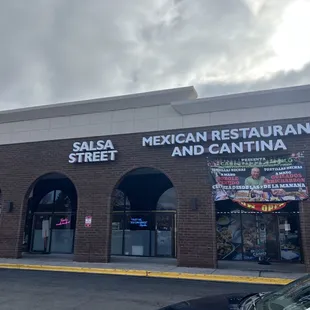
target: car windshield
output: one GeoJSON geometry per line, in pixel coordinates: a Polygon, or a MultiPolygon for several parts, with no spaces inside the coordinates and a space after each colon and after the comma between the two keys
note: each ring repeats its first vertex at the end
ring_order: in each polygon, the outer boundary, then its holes
{"type": "Polygon", "coordinates": [[[294,281],[278,290],[267,295],[262,298],[257,302],[256,307],[257,310],[305,310],[310,309],[310,275],[307,275],[294,281]]]}

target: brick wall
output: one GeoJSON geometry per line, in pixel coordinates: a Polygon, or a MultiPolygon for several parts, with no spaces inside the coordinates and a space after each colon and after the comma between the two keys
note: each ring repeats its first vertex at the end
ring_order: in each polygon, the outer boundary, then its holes
{"type": "MultiPolygon", "coordinates": [[[[178,197],[177,228],[177,256],[179,265],[184,266],[216,267],[215,216],[215,208],[211,196],[211,187],[207,169],[205,156],[189,157],[171,157],[173,146],[155,147],[143,147],[141,143],[143,134],[130,134],[107,137],[112,139],[115,147],[118,151],[117,160],[113,162],[84,164],[73,165],[68,163],[68,156],[72,149],[72,143],[80,139],[30,143],[0,146],[0,159],[2,164],[0,174],[0,188],[2,192],[4,207],[8,201],[14,201],[14,209],[12,213],[2,212],[0,225],[0,257],[21,257],[22,236],[24,228],[27,196],[30,188],[37,178],[47,173],[54,172],[59,172],[68,176],[76,186],[78,197],[78,211],[75,242],[75,260],[79,261],[102,262],[108,262],[110,254],[111,218],[110,201],[114,187],[125,174],[133,169],[140,167],[151,167],[158,168],[170,178],[176,189],[178,197]],[[93,215],[92,228],[84,228],[84,219],[85,215],[93,215]],[[197,197],[198,205],[198,210],[192,210],[190,201],[197,197]]],[[[307,224],[310,219],[310,203],[304,202],[302,209],[302,228],[305,262],[310,271],[310,229],[307,224]]],[[[310,158],[309,136],[283,138],[290,152],[304,151],[306,156],[310,158]]],[[[187,132],[238,127],[226,125],[215,128],[198,128],[181,131],[187,132]]],[[[281,121],[274,122],[278,124],[304,122],[308,119],[281,121]]],[[[243,124],[242,127],[251,126],[259,126],[273,124],[269,123],[259,123],[243,124]]],[[[166,131],[161,134],[166,134],[180,131],[166,131]]],[[[307,165],[308,176],[310,176],[309,165],[307,165]]],[[[147,135],[158,134],[158,132],[145,134],[147,135]]],[[[93,140],[89,138],[79,140],[93,140]]]]}

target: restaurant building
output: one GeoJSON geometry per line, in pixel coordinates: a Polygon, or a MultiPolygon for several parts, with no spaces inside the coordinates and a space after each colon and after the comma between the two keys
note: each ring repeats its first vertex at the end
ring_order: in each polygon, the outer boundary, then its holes
{"type": "Polygon", "coordinates": [[[69,254],[76,261],[109,262],[112,255],[156,257],[176,257],[178,266],[216,267],[218,260],[254,261],[263,260],[291,263],[303,263],[310,271],[310,207],[307,188],[310,174],[310,85],[199,99],[194,87],[188,87],[109,98],[72,102],[0,112],[0,179],[1,201],[0,236],[0,258],[20,258],[24,253],[69,254]]]}

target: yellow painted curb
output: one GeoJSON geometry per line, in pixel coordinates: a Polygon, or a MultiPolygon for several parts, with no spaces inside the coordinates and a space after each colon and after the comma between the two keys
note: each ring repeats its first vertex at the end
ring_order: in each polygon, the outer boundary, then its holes
{"type": "Polygon", "coordinates": [[[177,273],[173,272],[169,273],[170,272],[149,272],[148,277],[172,278],[192,280],[212,281],[221,282],[245,283],[254,284],[258,284],[281,285],[285,285],[291,282],[291,279],[274,278],[258,277],[242,276],[226,275],[204,274],[177,273]]]}
{"type": "Polygon", "coordinates": [[[157,278],[183,279],[190,280],[212,281],[221,282],[243,283],[256,284],[281,285],[285,285],[289,283],[294,280],[288,279],[259,277],[241,276],[225,275],[203,274],[180,273],[174,272],[162,272],[142,270],[133,270],[115,269],[103,268],[75,267],[47,265],[18,264],[12,264],[0,263],[0,269],[17,269],[24,270],[47,271],[67,272],[80,273],[101,274],[114,275],[135,276],[157,278]]]}

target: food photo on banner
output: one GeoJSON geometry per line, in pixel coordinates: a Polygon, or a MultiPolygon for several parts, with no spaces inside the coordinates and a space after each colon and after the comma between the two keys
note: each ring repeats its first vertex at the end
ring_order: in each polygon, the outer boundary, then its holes
{"type": "Polygon", "coordinates": [[[272,208],[276,208],[277,204],[281,209],[285,206],[284,202],[293,201],[300,201],[308,198],[308,191],[306,183],[306,171],[302,154],[297,153],[290,156],[274,157],[247,158],[233,159],[229,160],[225,159],[208,160],[208,163],[212,178],[212,192],[214,201],[217,201],[230,199],[243,205],[242,206],[247,207],[250,202],[254,203],[249,208],[255,208],[256,211],[265,211],[258,208],[266,207],[265,202],[273,202],[273,207],[269,205],[271,211],[276,211],[272,208]],[[261,205],[256,203],[262,203],[261,205]]]}

